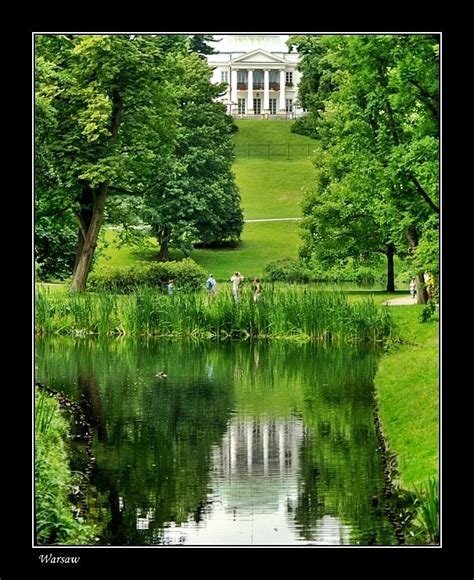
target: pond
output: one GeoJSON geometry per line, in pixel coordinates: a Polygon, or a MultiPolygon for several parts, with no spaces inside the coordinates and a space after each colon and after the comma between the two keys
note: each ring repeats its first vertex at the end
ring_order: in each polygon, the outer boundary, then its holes
{"type": "Polygon", "coordinates": [[[100,545],[384,545],[397,543],[384,509],[384,480],[373,420],[373,380],[379,355],[374,349],[276,341],[268,342],[205,342],[153,340],[124,338],[95,340],[54,337],[36,340],[37,380],[77,400],[92,422],[94,465],[87,492],[88,516],[100,529],[100,545]]]}

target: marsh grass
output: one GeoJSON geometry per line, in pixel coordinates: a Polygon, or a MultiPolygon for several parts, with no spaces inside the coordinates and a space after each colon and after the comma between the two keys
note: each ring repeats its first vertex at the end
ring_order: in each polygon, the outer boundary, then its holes
{"type": "Polygon", "coordinates": [[[122,296],[100,293],[96,294],[54,295],[41,290],[37,292],[36,309],[36,326],[39,333],[116,335],[120,334],[150,336],[184,336],[204,338],[303,338],[327,341],[364,342],[375,342],[383,340],[392,330],[392,321],[388,308],[378,308],[370,298],[357,302],[349,302],[342,292],[328,292],[305,286],[294,285],[266,286],[261,300],[255,305],[250,284],[243,287],[238,304],[234,303],[230,287],[222,287],[215,298],[204,292],[177,292],[172,296],[165,295],[154,287],[141,287],[133,294],[122,296]]]}
{"type": "Polygon", "coordinates": [[[415,525],[420,529],[422,534],[427,538],[430,543],[435,544],[439,543],[440,536],[439,515],[439,482],[438,478],[429,478],[428,482],[424,485],[420,486],[419,488],[415,487],[416,503],[418,506],[418,511],[415,525]]]}

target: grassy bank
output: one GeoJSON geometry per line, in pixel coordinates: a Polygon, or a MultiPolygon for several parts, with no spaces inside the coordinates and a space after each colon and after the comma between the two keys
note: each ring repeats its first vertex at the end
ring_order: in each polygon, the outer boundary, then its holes
{"type": "Polygon", "coordinates": [[[205,291],[189,293],[177,293],[170,297],[152,288],[141,288],[134,294],[125,295],[95,294],[71,295],[38,291],[36,299],[36,329],[38,333],[158,336],[213,338],[243,337],[266,338],[302,338],[346,342],[375,342],[383,340],[391,331],[391,320],[388,309],[381,309],[370,299],[349,303],[343,293],[319,291],[313,287],[280,285],[265,286],[263,298],[254,305],[252,290],[248,282],[242,290],[240,301],[235,305],[229,286],[220,288],[217,297],[209,297],[205,291]]]}
{"type": "Polygon", "coordinates": [[[439,423],[438,406],[438,320],[420,324],[418,319],[422,306],[393,306],[391,310],[396,327],[395,334],[410,343],[397,346],[382,358],[375,380],[376,390],[383,430],[391,450],[397,454],[400,474],[400,484],[406,489],[413,490],[421,485],[425,485],[429,478],[438,474],[438,427],[439,423]]]}
{"type": "Polygon", "coordinates": [[[36,390],[35,397],[35,497],[36,543],[41,545],[62,544],[93,544],[94,529],[81,520],[74,518],[73,513],[73,507],[68,497],[71,492],[74,481],[68,463],[68,456],[65,442],[68,436],[68,424],[59,411],[58,402],[43,392],[36,390]]]}

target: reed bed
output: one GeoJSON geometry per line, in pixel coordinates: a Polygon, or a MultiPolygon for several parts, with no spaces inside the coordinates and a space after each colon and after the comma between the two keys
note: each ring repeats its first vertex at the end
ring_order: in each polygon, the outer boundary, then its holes
{"type": "Polygon", "coordinates": [[[134,294],[114,295],[103,293],[91,294],[52,294],[45,290],[38,291],[36,298],[36,329],[39,334],[100,335],[175,336],[215,339],[220,338],[291,338],[351,342],[379,342],[390,334],[393,325],[388,308],[376,306],[371,299],[350,304],[342,292],[321,291],[305,286],[267,286],[263,298],[255,305],[250,287],[243,288],[239,303],[234,303],[230,288],[221,288],[215,298],[202,291],[188,293],[184,292],[169,296],[154,288],[146,287],[139,288],[134,294]]]}

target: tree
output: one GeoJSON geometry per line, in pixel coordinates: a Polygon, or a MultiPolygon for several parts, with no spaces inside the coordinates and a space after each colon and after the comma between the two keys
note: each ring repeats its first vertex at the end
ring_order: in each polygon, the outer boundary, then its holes
{"type": "Polygon", "coordinates": [[[47,200],[42,209],[43,215],[53,215],[72,210],[79,224],[78,240],[71,291],[81,291],[85,288],[103,219],[107,195],[114,190],[142,191],[149,186],[151,174],[155,178],[161,157],[173,141],[174,125],[173,107],[174,98],[166,82],[167,72],[163,65],[165,60],[163,49],[164,42],[168,51],[183,47],[182,37],[108,35],[37,35],[36,40],[36,190],[37,198],[47,200]]]}
{"type": "Polygon", "coordinates": [[[243,215],[240,206],[240,198],[231,168],[233,157],[233,146],[231,139],[234,121],[226,114],[224,105],[213,100],[221,93],[221,87],[210,84],[211,72],[206,62],[194,54],[181,54],[168,63],[173,71],[174,86],[179,104],[179,126],[174,147],[165,160],[166,171],[157,176],[156,184],[145,195],[144,221],[152,226],[152,230],[160,245],[159,260],[169,260],[169,247],[182,250],[186,255],[192,251],[193,245],[197,241],[207,244],[228,240],[238,240],[243,227],[243,215]]]}
{"type": "MultiPolygon", "coordinates": [[[[438,110],[438,37],[430,35],[386,36],[348,36],[318,37],[308,40],[297,36],[292,41],[301,44],[303,52],[302,67],[314,79],[303,84],[306,101],[313,117],[313,136],[318,139],[323,154],[315,161],[324,175],[311,194],[318,203],[306,203],[306,229],[304,254],[318,253],[338,237],[341,243],[338,250],[348,256],[354,251],[355,241],[365,237],[378,241],[377,246],[414,255],[421,235],[427,235],[427,228],[436,233],[439,212],[438,171],[439,128],[438,110]],[[344,211],[332,212],[328,237],[315,235],[315,227],[321,228],[321,220],[311,218],[314,207],[321,215],[321,206],[336,203],[346,207],[344,211]]],[[[393,287],[389,278],[387,288],[393,287]]]]}
{"type": "Polygon", "coordinates": [[[216,42],[212,35],[191,35],[190,38],[190,50],[201,55],[206,55],[215,54],[216,52],[214,48],[207,43],[212,42],[216,42]]]}

